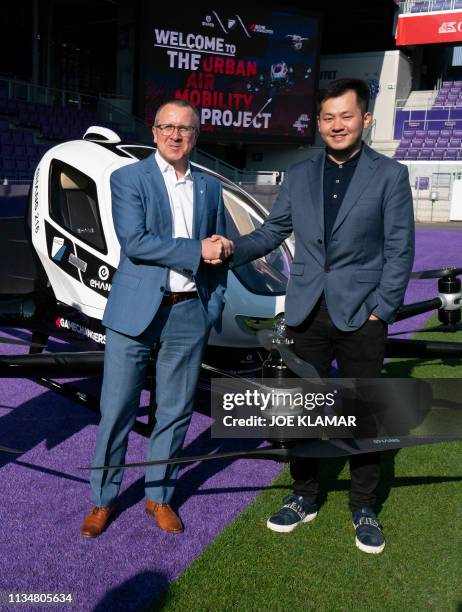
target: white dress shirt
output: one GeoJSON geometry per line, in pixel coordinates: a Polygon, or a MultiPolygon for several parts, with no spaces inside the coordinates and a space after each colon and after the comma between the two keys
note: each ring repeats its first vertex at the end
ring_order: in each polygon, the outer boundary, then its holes
{"type": "MultiPolygon", "coordinates": [[[[193,186],[193,179],[189,163],[186,172],[184,176],[178,179],[174,168],[156,151],[155,156],[156,161],[161,171],[168,194],[172,217],[172,238],[192,238],[194,193],[193,186]]],[[[176,270],[170,269],[168,281],[168,289],[173,292],[177,292],[196,291],[196,286],[192,278],[176,270]]]]}

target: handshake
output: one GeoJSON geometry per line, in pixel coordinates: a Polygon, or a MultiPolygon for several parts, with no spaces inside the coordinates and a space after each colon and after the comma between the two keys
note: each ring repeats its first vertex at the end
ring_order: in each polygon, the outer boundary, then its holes
{"type": "Polygon", "coordinates": [[[234,250],[234,245],[232,241],[220,235],[213,235],[206,239],[202,240],[202,258],[204,262],[213,265],[219,265],[233,254],[234,250]]]}

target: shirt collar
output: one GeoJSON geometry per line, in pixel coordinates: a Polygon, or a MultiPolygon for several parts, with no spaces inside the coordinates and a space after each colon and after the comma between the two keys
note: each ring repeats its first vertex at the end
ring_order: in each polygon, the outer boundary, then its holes
{"type": "Polygon", "coordinates": [[[326,149],[326,163],[328,166],[337,167],[340,165],[344,166],[347,165],[356,166],[358,162],[363,149],[363,147],[361,144],[361,149],[350,158],[346,161],[339,164],[335,162],[329,158],[327,148],[326,149]]]}
{"type": "Polygon", "coordinates": [[[192,180],[191,167],[189,161],[185,175],[181,179],[177,179],[175,171],[173,166],[166,161],[160,154],[156,149],[155,155],[155,159],[163,175],[169,172],[174,172],[175,178],[177,180],[192,180]]]}

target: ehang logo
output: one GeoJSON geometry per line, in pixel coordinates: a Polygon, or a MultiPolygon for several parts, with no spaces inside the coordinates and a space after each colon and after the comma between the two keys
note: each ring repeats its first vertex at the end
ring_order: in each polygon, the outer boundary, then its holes
{"type": "Polygon", "coordinates": [[[109,270],[107,266],[103,265],[101,266],[100,267],[98,273],[100,279],[104,281],[105,281],[108,279],[109,275],[109,270]]]}
{"type": "Polygon", "coordinates": [[[438,31],[439,34],[452,33],[456,33],[457,31],[457,27],[456,29],[457,22],[453,21],[451,22],[443,22],[438,31]]]}

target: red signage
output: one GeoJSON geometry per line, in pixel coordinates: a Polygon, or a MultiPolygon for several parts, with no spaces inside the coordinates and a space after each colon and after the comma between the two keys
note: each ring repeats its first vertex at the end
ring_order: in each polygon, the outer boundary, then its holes
{"type": "Polygon", "coordinates": [[[452,11],[448,12],[431,13],[416,15],[399,15],[398,22],[396,41],[397,46],[411,45],[433,43],[457,42],[462,41],[462,11],[452,11]]]}

